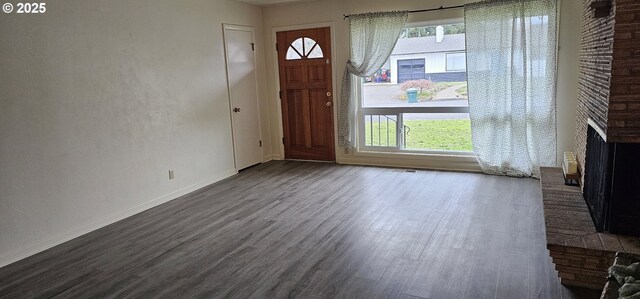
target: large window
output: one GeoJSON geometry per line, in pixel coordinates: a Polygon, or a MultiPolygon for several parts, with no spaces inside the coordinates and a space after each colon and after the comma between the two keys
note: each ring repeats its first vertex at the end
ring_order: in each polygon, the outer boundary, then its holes
{"type": "Polygon", "coordinates": [[[389,76],[386,81],[364,80],[362,85],[360,106],[358,116],[358,144],[361,151],[408,152],[442,152],[464,154],[472,151],[471,134],[467,96],[464,24],[450,24],[439,26],[406,28],[396,46],[387,65],[390,69],[380,70],[389,76]]]}

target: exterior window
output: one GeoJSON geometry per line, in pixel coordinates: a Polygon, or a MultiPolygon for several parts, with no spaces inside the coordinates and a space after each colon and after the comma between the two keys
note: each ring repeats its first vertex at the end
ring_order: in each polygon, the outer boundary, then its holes
{"type": "Polygon", "coordinates": [[[465,53],[447,53],[446,56],[446,70],[449,71],[465,71],[466,69],[466,57],[465,53]]]}
{"type": "Polygon", "coordinates": [[[311,38],[307,37],[302,37],[304,38],[299,38],[293,41],[289,47],[286,54],[286,60],[296,60],[306,58],[310,59],[319,58],[323,58],[323,52],[320,46],[316,41],[311,38]]]}
{"type": "Polygon", "coordinates": [[[448,155],[472,155],[471,129],[467,96],[465,49],[465,29],[463,23],[449,25],[405,28],[386,64],[372,76],[364,79],[361,86],[361,96],[358,111],[358,151],[393,152],[444,153],[448,155]]]}

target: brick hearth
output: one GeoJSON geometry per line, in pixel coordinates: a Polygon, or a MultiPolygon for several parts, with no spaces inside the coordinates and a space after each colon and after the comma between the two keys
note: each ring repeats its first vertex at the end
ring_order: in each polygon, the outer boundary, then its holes
{"type": "Polygon", "coordinates": [[[602,289],[606,283],[607,269],[613,264],[616,252],[640,254],[640,238],[597,232],[591,218],[590,214],[579,187],[565,185],[561,168],[541,168],[541,183],[544,211],[547,246],[562,284],[597,289],[602,289]]]}

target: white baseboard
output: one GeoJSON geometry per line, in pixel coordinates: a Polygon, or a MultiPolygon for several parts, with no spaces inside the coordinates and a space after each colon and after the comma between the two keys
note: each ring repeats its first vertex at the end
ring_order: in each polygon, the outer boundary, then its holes
{"type": "Polygon", "coordinates": [[[278,160],[278,156],[276,155],[267,155],[263,157],[263,163],[264,163],[274,160],[278,160]]]}
{"type": "Polygon", "coordinates": [[[265,158],[264,162],[266,162],[274,160],[283,160],[283,159],[280,155],[276,154],[266,157],[265,158]],[[269,159],[266,159],[267,158],[269,159]]]}
{"type": "Polygon", "coordinates": [[[229,177],[238,172],[234,169],[214,177],[209,178],[156,198],[141,204],[98,220],[81,226],[68,232],[59,234],[47,240],[27,245],[0,256],[0,268],[55,246],[63,243],[108,225],[131,216],[167,202],[229,177]]]}

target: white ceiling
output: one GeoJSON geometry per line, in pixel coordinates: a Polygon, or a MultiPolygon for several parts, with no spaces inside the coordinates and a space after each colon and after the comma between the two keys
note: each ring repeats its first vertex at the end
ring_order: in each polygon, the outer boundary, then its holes
{"type": "Polygon", "coordinates": [[[315,0],[231,0],[233,1],[242,2],[255,5],[263,6],[276,4],[287,3],[304,2],[313,1],[315,0]]]}

